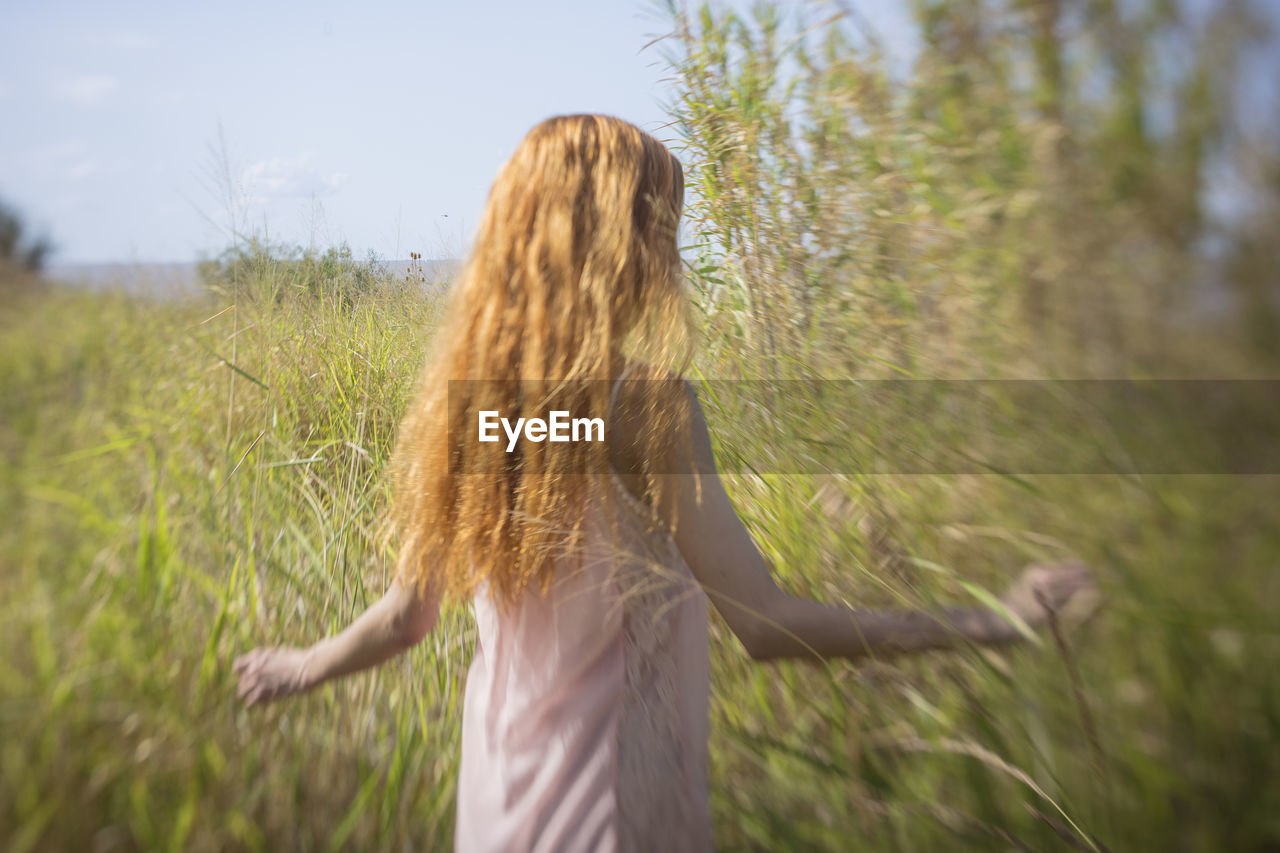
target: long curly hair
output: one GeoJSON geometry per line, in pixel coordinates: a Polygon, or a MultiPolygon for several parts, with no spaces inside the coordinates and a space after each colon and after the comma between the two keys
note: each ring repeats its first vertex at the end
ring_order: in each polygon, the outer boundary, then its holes
{"type": "MultiPolygon", "coordinates": [[[[556,557],[580,543],[592,477],[608,470],[606,442],[522,442],[508,454],[505,440],[486,444],[476,440],[478,412],[497,409],[506,418],[543,417],[551,410],[600,415],[608,412],[610,386],[620,357],[649,368],[649,376],[678,377],[688,358],[689,324],[681,277],[677,230],[684,190],[682,166],[661,142],[625,121],[603,115],[568,115],[545,120],[529,132],[494,181],[469,259],[451,297],[412,404],[401,424],[391,462],[391,528],[400,541],[399,577],[405,583],[455,599],[473,594],[482,583],[493,600],[509,604],[531,586],[546,590],[556,557]]],[[[654,459],[657,445],[669,440],[669,425],[653,416],[631,447],[635,459],[654,459]]]]}

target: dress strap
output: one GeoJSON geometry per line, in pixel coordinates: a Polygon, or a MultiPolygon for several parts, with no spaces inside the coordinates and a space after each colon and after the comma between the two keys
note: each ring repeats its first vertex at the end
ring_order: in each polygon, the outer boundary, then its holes
{"type": "MultiPolygon", "coordinates": [[[[614,408],[619,390],[624,379],[631,370],[633,363],[628,361],[619,375],[614,381],[611,389],[609,405],[606,415],[606,423],[612,423],[612,412],[614,408]]],[[[619,478],[618,473],[610,460],[607,465],[611,479],[618,490],[633,502],[638,502],[634,495],[632,495],[619,478]]]]}
{"type": "Polygon", "coordinates": [[[631,370],[633,365],[629,360],[621,372],[619,376],[615,379],[611,389],[609,406],[606,418],[611,419],[612,413],[621,384],[624,379],[631,370]]]}

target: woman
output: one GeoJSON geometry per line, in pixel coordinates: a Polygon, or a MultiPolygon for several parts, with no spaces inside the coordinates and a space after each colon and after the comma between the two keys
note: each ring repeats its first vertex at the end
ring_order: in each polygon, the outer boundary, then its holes
{"type": "MultiPolygon", "coordinates": [[[[684,328],[676,231],[684,191],[680,164],[658,141],[614,117],[579,115],[549,119],[531,131],[495,181],[473,250],[393,452],[393,521],[402,546],[391,590],[343,632],[306,649],[260,648],[237,659],[241,697],[250,705],[311,689],[322,682],[381,663],[417,643],[433,629],[442,598],[473,601],[479,637],[465,694],[456,842],[458,850],[709,849],[713,843],[707,797],[708,600],[754,659],[858,657],[1015,640],[1016,630],[991,610],[954,610],[939,614],[851,611],[782,593],[720,484],[704,417],[689,386],[679,379],[684,328]],[[599,416],[609,441],[550,441],[508,425],[556,411],[599,416]],[[485,419],[508,424],[483,441],[485,419]]],[[[1082,566],[1031,568],[1004,599],[1010,610],[1032,625],[1090,584],[1082,566]]]]}

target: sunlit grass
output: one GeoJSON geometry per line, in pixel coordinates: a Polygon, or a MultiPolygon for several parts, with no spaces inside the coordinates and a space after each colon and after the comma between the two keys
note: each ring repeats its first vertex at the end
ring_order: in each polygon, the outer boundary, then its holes
{"type": "Polygon", "coordinates": [[[436,302],[421,291],[387,282],[352,306],[307,299],[257,300],[263,289],[191,304],[155,305],[105,295],[54,293],[6,319],[3,362],[6,516],[3,544],[7,655],[2,686],[7,728],[1,805],[11,849],[112,847],[213,847],[368,846],[390,829],[421,839],[441,838],[451,826],[460,666],[423,665],[424,658],[462,661],[468,635],[461,614],[449,613],[431,642],[377,676],[325,688],[293,705],[245,718],[236,708],[228,656],[263,642],[303,642],[336,630],[381,592],[388,568],[373,529],[382,500],[382,461],[422,354],[436,302]],[[320,713],[329,725],[306,725],[320,713]]]}
{"type": "MultiPolygon", "coordinates": [[[[257,280],[237,292],[174,305],[58,290],[23,302],[5,318],[0,344],[4,510],[0,688],[5,735],[0,770],[0,821],[5,849],[442,848],[450,843],[457,766],[461,690],[472,639],[468,613],[451,609],[426,643],[382,670],[329,685],[302,699],[245,712],[235,700],[230,660],[259,643],[306,643],[338,630],[384,589],[391,555],[378,551],[376,521],[385,496],[384,461],[439,307],[430,292],[385,281],[350,303],[303,296],[265,300],[273,281],[257,280]]],[[[994,654],[975,650],[888,665],[752,665],[720,623],[714,624],[713,802],[717,833],[723,847],[923,849],[1090,846],[1090,838],[1116,849],[1195,849],[1274,837],[1274,750],[1280,713],[1276,671],[1277,531],[1267,512],[1280,496],[1274,478],[1041,477],[1015,481],[996,476],[730,477],[735,502],[789,589],[860,605],[895,606],[972,601],[961,579],[997,591],[1023,563],[1078,554],[1097,568],[1109,603],[1096,621],[1064,636],[1077,680],[1056,644],[994,654]]]]}

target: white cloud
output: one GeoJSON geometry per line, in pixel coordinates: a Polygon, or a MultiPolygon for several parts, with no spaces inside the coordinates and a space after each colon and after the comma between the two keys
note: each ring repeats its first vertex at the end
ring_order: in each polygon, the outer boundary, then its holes
{"type": "Polygon", "coordinates": [[[98,171],[99,166],[96,160],[89,158],[78,161],[69,167],[66,173],[67,177],[73,180],[80,180],[89,177],[98,171]]]}
{"type": "Polygon", "coordinates": [[[99,101],[118,88],[119,81],[115,76],[104,73],[84,73],[82,74],[66,75],[57,80],[52,87],[52,93],[56,98],[82,104],[91,104],[99,101]]]}
{"type": "Polygon", "coordinates": [[[85,177],[97,171],[98,163],[95,153],[82,139],[65,139],[58,142],[49,143],[27,150],[22,156],[25,167],[45,178],[68,177],[77,179],[85,177]]]}
{"type": "Polygon", "coordinates": [[[313,155],[307,151],[294,157],[277,157],[257,162],[244,171],[243,182],[253,203],[263,203],[274,199],[322,197],[334,194],[346,182],[348,175],[341,172],[323,172],[312,163],[313,155]]]}
{"type": "Polygon", "coordinates": [[[71,138],[27,150],[18,156],[22,166],[43,181],[62,182],[79,182],[102,173],[104,168],[101,152],[93,148],[80,139],[71,138]]]}

